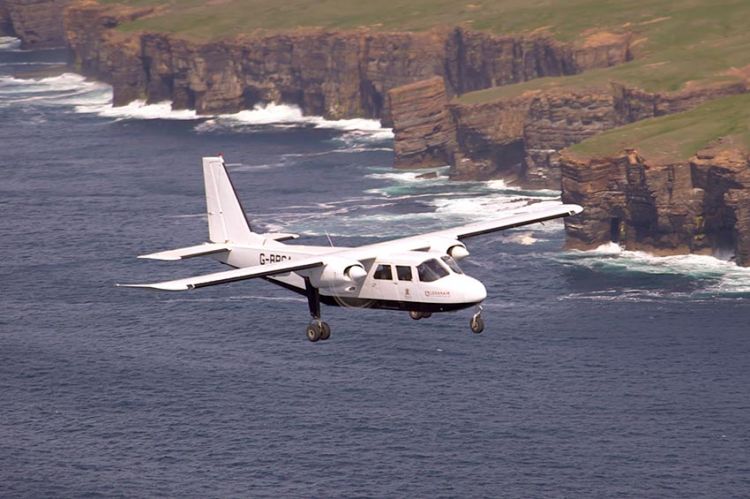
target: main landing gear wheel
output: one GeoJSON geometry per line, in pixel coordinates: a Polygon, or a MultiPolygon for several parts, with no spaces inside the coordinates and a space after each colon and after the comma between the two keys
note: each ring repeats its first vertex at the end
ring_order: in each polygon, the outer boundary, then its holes
{"type": "Polygon", "coordinates": [[[306,335],[309,341],[316,342],[320,340],[324,341],[329,339],[331,334],[331,329],[329,325],[320,319],[321,314],[320,305],[320,299],[319,290],[312,285],[309,278],[305,278],[306,292],[310,314],[312,319],[306,330],[306,335]]]}
{"type": "Polygon", "coordinates": [[[476,334],[481,334],[484,329],[484,322],[482,318],[480,313],[475,313],[472,317],[470,321],[470,327],[472,332],[476,334]]]}
{"type": "Polygon", "coordinates": [[[320,338],[321,334],[321,328],[314,322],[309,324],[306,330],[306,335],[309,341],[313,342],[317,342],[320,338]]]}
{"type": "Polygon", "coordinates": [[[331,334],[331,329],[329,325],[325,322],[321,322],[321,326],[320,341],[324,341],[329,339],[331,334]]]}
{"type": "Polygon", "coordinates": [[[318,320],[313,320],[308,326],[306,330],[306,335],[309,341],[313,342],[329,340],[331,333],[330,326],[325,322],[318,320]]]}

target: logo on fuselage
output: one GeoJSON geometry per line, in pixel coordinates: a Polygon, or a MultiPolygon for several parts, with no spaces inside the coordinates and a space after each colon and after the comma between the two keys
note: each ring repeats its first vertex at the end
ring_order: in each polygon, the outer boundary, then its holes
{"type": "Polygon", "coordinates": [[[450,295],[450,291],[436,290],[425,290],[425,293],[424,291],[426,297],[449,297],[450,295]]]}
{"type": "Polygon", "coordinates": [[[259,259],[260,265],[279,263],[284,261],[291,260],[291,256],[276,254],[271,254],[259,253],[259,259]]]}

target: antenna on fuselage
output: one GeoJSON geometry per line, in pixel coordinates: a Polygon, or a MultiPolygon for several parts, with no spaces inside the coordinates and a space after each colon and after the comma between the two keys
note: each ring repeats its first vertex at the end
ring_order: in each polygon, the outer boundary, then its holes
{"type": "Polygon", "coordinates": [[[333,249],[334,245],[329,234],[327,230],[326,229],[325,234],[331,247],[332,247],[333,249]]]}

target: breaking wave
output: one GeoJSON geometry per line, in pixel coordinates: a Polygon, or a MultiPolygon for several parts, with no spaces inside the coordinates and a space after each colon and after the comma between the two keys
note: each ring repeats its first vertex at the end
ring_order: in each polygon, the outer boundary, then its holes
{"type": "MultiPolygon", "coordinates": [[[[343,132],[337,139],[345,147],[334,152],[355,152],[374,149],[369,145],[375,143],[377,150],[393,150],[381,144],[393,138],[392,130],[381,126],[378,120],[359,119],[328,120],[319,116],[305,116],[297,106],[279,104],[258,105],[253,109],[231,114],[224,114],[209,116],[197,114],[195,110],[173,110],[171,102],[147,103],[139,99],[124,106],[112,107],[112,86],[102,83],[88,80],[79,74],[64,73],[59,75],[36,78],[18,78],[7,76],[0,77],[0,99],[17,103],[27,102],[39,105],[70,106],[76,113],[97,115],[104,118],[146,120],[191,120],[200,121],[194,128],[197,133],[223,132],[250,132],[269,127],[278,128],[296,128],[305,127],[336,130],[343,132]]],[[[6,45],[11,46],[9,40],[6,45]]]]}
{"type": "Polygon", "coordinates": [[[28,104],[40,106],[64,106],[89,105],[93,103],[101,105],[105,102],[111,101],[111,91],[108,85],[97,82],[90,81],[79,75],[71,73],[65,73],[57,75],[37,78],[17,78],[9,76],[0,76],[0,102],[23,105],[28,104]]]}
{"type": "Polygon", "coordinates": [[[245,133],[271,126],[277,128],[297,128],[304,127],[339,130],[345,132],[338,140],[342,141],[347,147],[363,142],[378,142],[391,140],[393,136],[392,129],[383,128],[378,120],[364,119],[354,119],[328,120],[319,116],[305,116],[299,107],[290,105],[270,103],[255,106],[252,110],[246,110],[233,114],[226,114],[214,116],[195,126],[195,130],[200,133],[221,132],[228,132],[245,133]]]}
{"type": "MultiPolygon", "coordinates": [[[[698,289],[691,292],[691,296],[702,295],[750,294],[750,268],[740,267],[732,261],[710,256],[693,254],[669,256],[656,256],[645,252],[625,250],[615,243],[608,243],[593,250],[585,251],[572,250],[552,257],[563,264],[581,266],[598,272],[683,276],[705,283],[698,289]]],[[[637,294],[654,293],[653,290],[633,290],[628,293],[618,292],[619,299],[637,294]]],[[[600,299],[608,299],[609,293],[604,293],[600,299]]]]}
{"type": "Polygon", "coordinates": [[[0,36],[0,51],[15,50],[20,49],[21,44],[21,40],[17,38],[13,37],[0,36]]]}
{"type": "Polygon", "coordinates": [[[194,110],[173,110],[170,102],[164,102],[149,104],[141,100],[134,101],[124,106],[112,107],[110,98],[108,102],[104,103],[93,103],[76,106],[75,111],[81,113],[93,113],[103,117],[121,119],[130,119],[151,120],[155,119],[174,120],[196,120],[201,119],[194,110]]]}

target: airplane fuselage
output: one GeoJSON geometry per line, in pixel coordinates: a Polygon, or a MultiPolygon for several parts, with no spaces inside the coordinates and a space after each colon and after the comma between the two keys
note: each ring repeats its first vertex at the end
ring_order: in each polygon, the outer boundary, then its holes
{"type": "MultiPolygon", "coordinates": [[[[407,251],[390,255],[386,253],[374,259],[363,261],[366,276],[357,280],[346,280],[334,286],[320,286],[320,301],[327,305],[427,312],[440,312],[463,309],[477,305],[486,298],[486,290],[481,282],[463,273],[453,259],[442,253],[422,251],[407,251]]],[[[337,252],[351,249],[319,246],[302,246],[282,244],[269,241],[262,247],[238,246],[232,245],[232,250],[213,256],[218,260],[234,268],[254,267],[298,260],[319,255],[333,255],[337,252]]],[[[268,281],[300,294],[306,295],[305,278],[297,272],[284,275],[265,277],[268,281]]]]}

